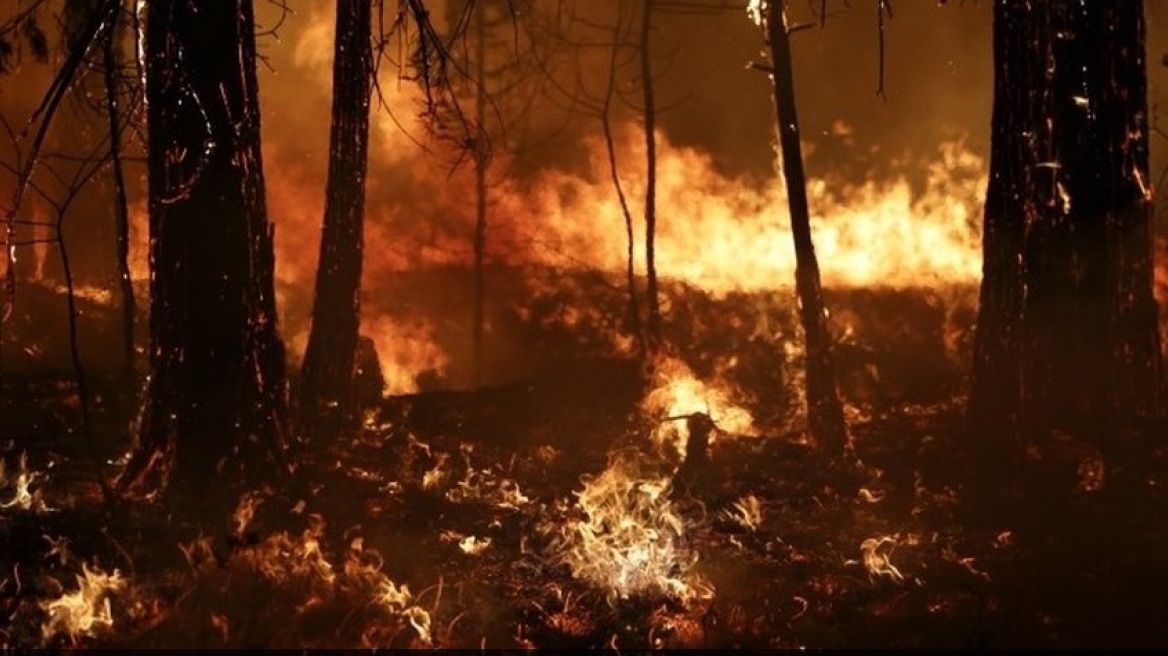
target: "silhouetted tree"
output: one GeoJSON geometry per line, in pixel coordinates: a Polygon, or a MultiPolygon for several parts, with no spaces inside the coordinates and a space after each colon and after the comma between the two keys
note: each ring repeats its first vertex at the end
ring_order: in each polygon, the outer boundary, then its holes
{"type": "Polygon", "coordinates": [[[1148,180],[1148,127],[1143,3],[1137,0],[1117,2],[1013,2],[997,0],[994,12],[994,56],[995,78],[990,175],[984,214],[984,270],[976,335],[971,411],[985,454],[1020,453],[1017,442],[1058,428],[1085,437],[1099,436],[1104,450],[1118,445],[1124,423],[1162,411],[1161,364],[1156,305],[1152,291],[1151,193],[1148,180]]]}
{"type": "Polygon", "coordinates": [[[654,0],[645,0],[643,4],[639,47],[640,55],[644,120],[643,124],[646,147],[646,182],[644,208],[645,236],[647,319],[648,345],[654,350],[661,342],[661,317],[656,264],[657,196],[656,102],[654,88],[651,41],[654,0]]]}
{"type": "Polygon", "coordinates": [[[102,58],[105,104],[110,137],[110,156],[116,236],[117,281],[122,302],[123,374],[127,380],[132,380],[135,372],[135,327],[136,305],[129,263],[130,239],[130,224],[126,181],[123,168],[123,158],[121,145],[124,122],[120,105],[122,100],[119,78],[122,67],[119,40],[121,11],[115,11],[106,29],[102,51],[102,58]]]}
{"type": "Polygon", "coordinates": [[[231,484],[246,480],[242,475],[281,460],[286,403],[284,348],[278,332],[273,281],[273,228],[267,217],[260,139],[260,117],[255,65],[254,9],[251,0],[152,0],[146,17],[146,52],[150,253],[151,263],[149,343],[150,378],[137,448],[121,484],[124,489],[144,481],[144,475],[156,470],[173,474],[172,488],[230,491],[231,484]]]}
{"type": "Polygon", "coordinates": [[[762,21],[765,25],[773,64],[772,78],[776,108],[783,174],[785,179],[796,258],[796,285],[801,323],[804,330],[806,355],[806,392],[809,429],[820,447],[833,455],[842,454],[848,443],[846,427],[836,382],[832,347],[821,286],[820,274],[810,228],[810,219],[794,91],[793,69],[788,28],[784,15],[784,1],[772,0],[763,7],[762,21]]]}
{"type": "Polygon", "coordinates": [[[339,0],[336,5],[336,23],[333,70],[333,97],[327,189],[312,322],[301,378],[299,400],[302,426],[313,430],[318,438],[331,438],[352,422],[356,413],[353,385],[359,323],[370,102],[373,70],[371,0],[339,0]]]}

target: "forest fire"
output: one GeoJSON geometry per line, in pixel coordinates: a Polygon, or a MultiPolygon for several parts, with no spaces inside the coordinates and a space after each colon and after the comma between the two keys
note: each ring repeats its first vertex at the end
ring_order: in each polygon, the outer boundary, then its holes
{"type": "Polygon", "coordinates": [[[1147,3],[911,3],[833,1],[427,0],[265,3],[248,0],[15,0],[0,11],[0,368],[0,648],[559,649],[1167,647],[1168,518],[1168,384],[1168,239],[1157,198],[1168,160],[1154,112],[1167,85],[1168,21],[1147,3]]]}

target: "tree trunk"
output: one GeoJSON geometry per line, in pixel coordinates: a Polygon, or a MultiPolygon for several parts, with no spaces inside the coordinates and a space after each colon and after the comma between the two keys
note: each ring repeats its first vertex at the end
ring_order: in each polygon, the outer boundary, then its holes
{"type": "Polygon", "coordinates": [[[995,88],[990,176],[984,215],[984,261],[970,408],[983,455],[1020,451],[1017,441],[1061,430],[1094,439],[1107,435],[1099,446],[1106,450],[1117,445],[1122,425],[1162,411],[1162,367],[1153,279],[1143,3],[1138,1],[1088,3],[1066,0],[1023,4],[1000,0],[995,4],[994,29],[995,88]]]}
{"type": "Polygon", "coordinates": [[[286,393],[284,347],[277,328],[273,276],[273,228],[267,217],[260,142],[260,118],[255,66],[254,12],[251,0],[151,0],[146,25],[150,258],[152,263],[148,402],[140,429],[139,444],[121,484],[123,488],[147,482],[145,473],[171,474],[170,491],[227,494],[249,474],[272,475],[273,463],[282,462],[286,393]]]}
{"type": "Polygon", "coordinates": [[[103,46],[103,59],[106,106],[110,137],[110,155],[114,197],[114,207],[116,238],[117,276],[122,303],[123,355],[123,376],[128,382],[134,379],[135,322],[136,306],[129,264],[129,215],[121,149],[122,124],[119,109],[119,92],[118,79],[121,64],[118,54],[118,44],[120,11],[114,11],[103,46]]]}
{"type": "Polygon", "coordinates": [[[483,373],[486,281],[485,276],[485,260],[487,217],[487,195],[486,172],[489,163],[487,143],[489,139],[485,125],[487,104],[486,75],[486,16],[487,6],[482,2],[474,8],[476,28],[475,40],[476,44],[476,129],[474,163],[475,168],[476,216],[473,244],[474,252],[474,285],[472,385],[476,388],[481,385],[483,373]]]}
{"type": "Polygon", "coordinates": [[[829,453],[841,455],[848,446],[847,431],[836,384],[830,334],[827,329],[825,309],[817,260],[812,239],[794,91],[793,72],[788,31],[785,23],[784,2],[771,0],[766,6],[765,20],[774,67],[773,82],[784,178],[786,185],[796,257],[796,284],[801,322],[804,330],[806,354],[806,391],[809,428],[819,447],[829,453]]]}
{"type": "Polygon", "coordinates": [[[653,0],[645,0],[642,17],[640,51],[644,108],[644,132],[646,144],[645,241],[647,287],[646,291],[648,315],[647,340],[649,348],[652,352],[661,344],[661,322],[658,285],[655,257],[655,237],[657,220],[656,193],[657,154],[656,149],[656,107],[653,80],[651,43],[653,0]]]}
{"type": "Polygon", "coordinates": [[[623,35],[621,14],[618,10],[610,52],[609,65],[606,90],[600,116],[605,143],[610,176],[618,199],[624,221],[626,244],[626,282],[629,298],[628,314],[630,330],[634,334],[640,355],[644,356],[647,352],[645,335],[641,325],[636,276],[635,259],[636,244],[633,218],[620,176],[614,135],[612,129],[612,102],[616,91],[618,62],[621,49],[620,44],[623,35]]]}
{"type": "Polygon", "coordinates": [[[331,439],[353,424],[358,411],[353,383],[358,337],[369,122],[369,107],[372,81],[371,0],[344,0],[337,3],[333,75],[333,97],[329,168],[320,255],[317,273],[312,325],[304,362],[299,398],[303,426],[323,439],[331,439]]]}

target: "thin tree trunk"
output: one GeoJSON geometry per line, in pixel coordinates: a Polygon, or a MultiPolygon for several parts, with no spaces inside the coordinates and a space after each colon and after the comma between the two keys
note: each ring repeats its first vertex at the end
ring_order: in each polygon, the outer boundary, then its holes
{"type": "Polygon", "coordinates": [[[486,180],[488,135],[485,128],[487,100],[486,85],[486,6],[479,6],[475,8],[476,34],[476,114],[477,130],[474,156],[476,200],[476,216],[473,245],[474,251],[473,370],[472,381],[475,388],[481,385],[483,373],[486,281],[485,276],[485,258],[487,219],[487,187],[486,180]]]}
{"type": "Polygon", "coordinates": [[[274,288],[273,228],[267,217],[260,137],[260,117],[255,65],[255,26],[252,0],[151,0],[146,27],[150,256],[152,261],[148,403],[140,429],[139,445],[121,482],[122,488],[170,480],[169,492],[200,493],[200,506],[212,507],[235,501],[238,487],[253,478],[271,479],[284,463],[286,385],[283,343],[278,333],[274,288]],[[164,476],[159,480],[144,478],[153,472],[164,476]]]}
{"type": "Polygon", "coordinates": [[[123,357],[123,375],[128,382],[134,378],[134,334],[136,306],[129,264],[129,245],[130,241],[127,197],[121,155],[121,123],[118,105],[118,86],[117,81],[120,69],[120,63],[117,53],[117,37],[118,15],[116,11],[108,27],[108,32],[104,45],[103,57],[106,104],[109,124],[111,168],[114,187],[114,208],[116,235],[117,274],[122,301],[123,357]]]}
{"type": "Polygon", "coordinates": [[[616,88],[616,80],[618,57],[623,30],[621,14],[618,10],[610,56],[607,87],[601,113],[601,119],[606,148],[610,174],[622,212],[626,236],[626,281],[629,297],[629,316],[630,326],[638,345],[639,352],[643,355],[647,352],[644,332],[641,325],[635,266],[635,235],[633,218],[620,177],[614,136],[612,131],[611,116],[611,107],[616,88]]]}
{"type": "Polygon", "coordinates": [[[353,382],[358,342],[369,121],[369,109],[372,79],[371,20],[372,0],[345,0],[337,3],[333,75],[333,99],[328,182],[311,330],[302,373],[300,401],[305,426],[314,430],[318,438],[331,439],[353,424],[358,410],[353,382]]]}
{"type": "Polygon", "coordinates": [[[773,82],[784,178],[786,185],[796,257],[796,289],[806,346],[806,387],[809,427],[820,448],[834,454],[842,454],[849,445],[843,411],[836,384],[831,339],[827,328],[826,315],[817,260],[812,239],[794,91],[793,70],[788,32],[786,27],[783,2],[773,0],[767,5],[766,24],[774,67],[773,82]]]}
{"type": "Polygon", "coordinates": [[[644,103],[644,133],[646,145],[645,236],[648,319],[648,339],[651,350],[656,350],[661,341],[661,321],[655,253],[655,237],[657,221],[656,193],[657,179],[656,124],[656,108],[653,79],[651,43],[653,0],[645,0],[642,18],[640,48],[643,99],[644,103]]]}

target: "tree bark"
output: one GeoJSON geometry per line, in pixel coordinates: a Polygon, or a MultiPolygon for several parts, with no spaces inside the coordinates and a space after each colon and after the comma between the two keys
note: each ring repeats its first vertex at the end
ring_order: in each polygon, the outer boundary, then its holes
{"type": "Polygon", "coordinates": [[[110,155],[114,197],[114,207],[116,238],[117,276],[122,303],[123,355],[123,376],[128,381],[133,380],[135,371],[135,328],[136,306],[129,264],[129,216],[125,180],[122,161],[121,144],[122,127],[119,106],[118,76],[120,72],[120,63],[117,46],[120,10],[115,10],[107,28],[103,52],[103,59],[106,106],[110,137],[110,155]]]}
{"type": "Polygon", "coordinates": [[[636,246],[633,216],[620,178],[615,139],[612,129],[612,102],[616,91],[618,60],[621,39],[623,34],[621,14],[618,10],[610,53],[606,91],[601,109],[600,116],[605,143],[610,177],[616,193],[624,221],[626,244],[626,284],[629,296],[628,314],[630,330],[635,337],[639,352],[643,357],[647,352],[645,335],[641,323],[636,276],[635,257],[636,246]]]}
{"type": "Polygon", "coordinates": [[[765,20],[774,67],[773,81],[783,172],[786,185],[796,257],[796,285],[801,323],[804,330],[806,354],[806,391],[809,428],[819,447],[829,453],[842,455],[849,446],[845,421],[836,384],[831,339],[828,331],[818,263],[812,239],[794,91],[793,68],[783,2],[774,0],[766,5],[765,20]]]}
{"type": "Polygon", "coordinates": [[[301,424],[322,439],[331,439],[353,424],[359,410],[353,382],[358,342],[370,99],[372,81],[371,0],[339,0],[337,4],[333,75],[333,97],[328,180],[311,331],[305,356],[300,389],[301,424]]]}
{"type": "Polygon", "coordinates": [[[976,338],[970,409],[983,454],[1020,451],[1018,442],[1060,430],[1103,441],[1105,451],[1119,439],[1121,426],[1163,411],[1162,364],[1153,287],[1153,247],[1148,165],[1147,89],[1143,3],[1139,1],[1086,3],[1067,0],[1035,3],[996,1],[994,20],[995,87],[990,175],[984,214],[984,266],[976,338]]]}
{"type": "Polygon", "coordinates": [[[271,477],[274,463],[282,463],[286,394],[284,347],[277,328],[273,275],[273,228],[267,217],[260,140],[260,117],[255,65],[254,13],[251,0],[152,0],[146,21],[146,50],[150,255],[151,264],[149,346],[150,379],[138,447],[121,482],[122,489],[147,482],[146,473],[171,474],[169,491],[229,494],[232,487],[255,475],[271,477]]]}
{"type": "Polygon", "coordinates": [[[486,4],[481,2],[474,8],[476,32],[475,38],[476,87],[475,105],[476,109],[476,128],[474,162],[476,201],[476,215],[473,244],[474,254],[474,284],[472,385],[476,388],[481,385],[483,374],[486,280],[485,273],[485,261],[487,218],[487,187],[486,174],[489,163],[487,143],[489,139],[486,128],[487,89],[486,40],[486,4]]]}
{"type": "Polygon", "coordinates": [[[656,107],[653,80],[651,40],[652,28],[653,0],[645,0],[642,18],[640,41],[640,52],[644,109],[644,132],[646,147],[645,230],[647,319],[647,341],[650,351],[655,351],[661,342],[661,321],[655,247],[655,237],[657,221],[656,192],[657,179],[656,124],[656,107]]]}

